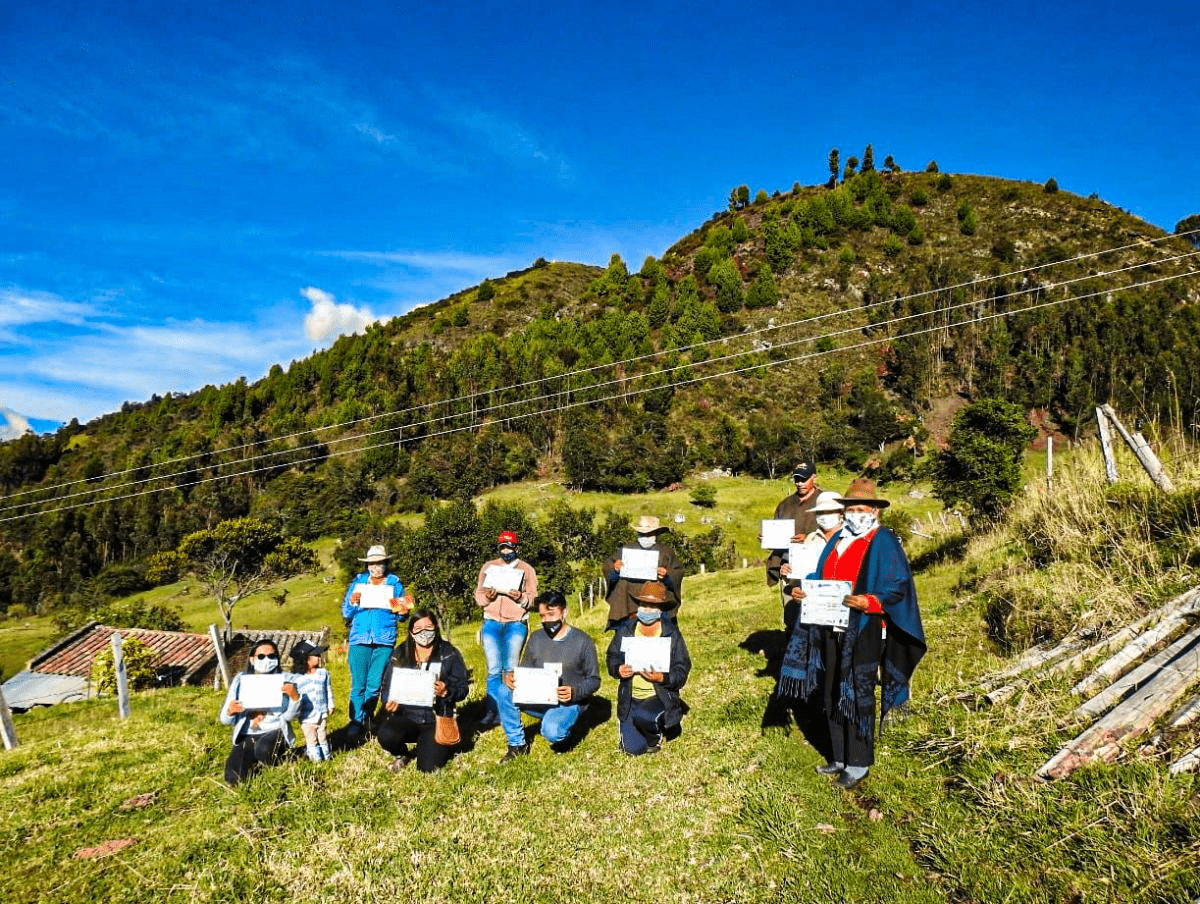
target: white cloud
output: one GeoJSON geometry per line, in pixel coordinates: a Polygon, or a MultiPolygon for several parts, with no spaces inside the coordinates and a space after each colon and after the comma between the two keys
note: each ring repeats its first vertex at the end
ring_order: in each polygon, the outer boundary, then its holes
{"type": "Polygon", "coordinates": [[[339,335],[358,332],[377,319],[367,307],[360,309],[345,303],[338,304],[333,295],[315,287],[307,287],[300,292],[312,305],[311,311],[305,316],[304,323],[305,335],[312,341],[324,341],[339,335]]]}
{"type": "Polygon", "coordinates": [[[385,144],[396,140],[396,136],[384,133],[383,131],[366,123],[357,123],[354,128],[361,133],[373,139],[379,144],[385,144]]]}
{"type": "Polygon", "coordinates": [[[6,441],[18,438],[28,432],[33,432],[32,427],[27,419],[18,413],[7,408],[0,408],[0,418],[4,418],[0,425],[0,441],[6,441]]]}
{"type": "Polygon", "coordinates": [[[60,323],[80,325],[97,312],[91,305],[67,301],[58,296],[43,292],[25,292],[9,289],[0,289],[0,328],[20,326],[41,323],[60,323]]]}
{"type": "Polygon", "coordinates": [[[319,253],[325,256],[337,257],[341,259],[382,265],[397,264],[424,271],[447,271],[464,274],[481,279],[487,276],[495,276],[522,265],[513,256],[489,255],[478,255],[454,252],[392,251],[370,251],[340,250],[319,253]]]}

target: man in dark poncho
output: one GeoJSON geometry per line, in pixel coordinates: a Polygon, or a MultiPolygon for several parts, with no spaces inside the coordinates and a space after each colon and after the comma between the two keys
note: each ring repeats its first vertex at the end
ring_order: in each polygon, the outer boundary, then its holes
{"type": "MultiPolygon", "coordinates": [[[[836,778],[838,786],[850,790],[863,781],[874,762],[875,719],[875,687],[881,674],[880,726],[888,712],[908,700],[911,675],[927,649],[911,569],[897,537],[878,522],[879,512],[890,503],[877,497],[874,483],[856,478],[840,501],[845,507],[843,528],[826,543],[815,572],[821,579],[850,581],[853,592],[842,601],[852,610],[845,631],[828,631],[799,621],[791,634],[781,670],[780,695],[807,698],[820,688],[830,732],[832,759],[816,771],[836,778]]],[[[796,587],[794,598],[804,599],[804,591],[796,587]]]]}

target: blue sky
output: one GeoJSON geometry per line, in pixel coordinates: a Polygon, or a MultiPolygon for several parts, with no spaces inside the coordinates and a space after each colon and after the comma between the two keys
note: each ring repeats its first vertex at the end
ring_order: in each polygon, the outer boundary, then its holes
{"type": "Polygon", "coordinates": [[[938,4],[654,3],[240,3],[15,2],[0,7],[0,432],[78,417],[81,422],[154,394],[259,377],[356,329],[542,258],[604,264],[615,251],[635,268],[724,206],[731,186],[772,190],[824,181],[829,148],[860,156],[867,142],[909,170],[936,159],[942,169],[1039,181],[1054,176],[1064,190],[1100,196],[1166,229],[1200,208],[1200,113],[1195,75],[1200,21],[1193,2],[938,4]]]}

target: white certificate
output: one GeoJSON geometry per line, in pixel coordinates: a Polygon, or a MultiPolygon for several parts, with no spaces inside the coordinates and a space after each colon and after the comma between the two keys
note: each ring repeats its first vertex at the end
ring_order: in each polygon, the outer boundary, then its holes
{"type": "Polygon", "coordinates": [[[391,609],[394,592],[394,585],[386,584],[374,585],[376,584],[355,584],[355,592],[360,594],[359,606],[366,609],[391,609]]]}
{"type": "Polygon", "coordinates": [[[824,548],[824,543],[806,543],[793,543],[788,545],[788,563],[791,567],[790,580],[797,580],[805,578],[815,571],[817,563],[824,548]]]}
{"type": "Polygon", "coordinates": [[[764,519],[761,523],[761,549],[787,549],[796,531],[794,519],[764,519]]]}
{"type": "Polygon", "coordinates": [[[801,585],[806,597],[801,602],[800,622],[808,624],[825,625],[846,628],[851,609],[843,603],[844,598],[852,593],[852,584],[848,581],[816,580],[803,580],[801,585]]]}
{"type": "Polygon", "coordinates": [[[639,548],[624,547],[621,551],[622,566],[619,577],[635,580],[654,581],[658,580],[659,550],[646,550],[639,548]]]}
{"type": "Polygon", "coordinates": [[[237,698],[246,710],[261,711],[266,710],[281,711],[284,707],[282,700],[282,687],[285,676],[280,673],[266,675],[246,674],[240,676],[239,688],[237,698]]]}
{"type": "Polygon", "coordinates": [[[510,566],[489,565],[485,570],[483,584],[483,588],[490,588],[502,593],[506,593],[520,590],[524,579],[524,573],[522,569],[510,566]]]}
{"type": "Polygon", "coordinates": [[[440,670],[440,662],[437,670],[397,667],[393,667],[387,702],[413,706],[432,707],[434,700],[434,684],[440,670]]]}
{"type": "Polygon", "coordinates": [[[553,668],[537,668],[515,667],[514,674],[513,702],[517,704],[538,705],[558,705],[557,693],[559,676],[553,668]]]}
{"type": "Polygon", "coordinates": [[[623,638],[621,648],[625,656],[625,663],[636,671],[655,671],[665,673],[670,671],[671,637],[645,637],[634,635],[623,638]]]}

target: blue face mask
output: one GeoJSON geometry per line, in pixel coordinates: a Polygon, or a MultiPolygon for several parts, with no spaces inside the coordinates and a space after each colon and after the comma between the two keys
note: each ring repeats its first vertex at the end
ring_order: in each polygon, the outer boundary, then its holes
{"type": "Polygon", "coordinates": [[[502,551],[500,553],[500,557],[505,563],[510,563],[516,560],[518,556],[515,550],[502,551]]]}
{"type": "Polygon", "coordinates": [[[661,611],[657,609],[639,609],[637,613],[637,618],[642,624],[649,625],[659,621],[661,617],[661,611]]]}

